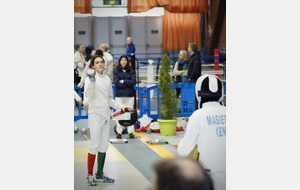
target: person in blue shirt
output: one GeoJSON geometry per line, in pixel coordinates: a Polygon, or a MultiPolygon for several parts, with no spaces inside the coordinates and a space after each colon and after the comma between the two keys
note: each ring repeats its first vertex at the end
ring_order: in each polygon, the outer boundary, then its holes
{"type": "Polygon", "coordinates": [[[130,58],[132,53],[135,53],[135,46],[132,42],[132,38],[130,37],[129,36],[126,40],[127,45],[128,45],[126,53],[126,56],[130,58]]]}

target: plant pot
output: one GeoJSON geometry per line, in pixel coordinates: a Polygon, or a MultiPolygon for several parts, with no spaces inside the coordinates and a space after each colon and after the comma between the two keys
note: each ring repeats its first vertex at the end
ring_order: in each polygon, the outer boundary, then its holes
{"type": "Polygon", "coordinates": [[[176,131],[177,123],[177,119],[158,119],[159,124],[160,132],[162,136],[174,136],[176,131]]]}

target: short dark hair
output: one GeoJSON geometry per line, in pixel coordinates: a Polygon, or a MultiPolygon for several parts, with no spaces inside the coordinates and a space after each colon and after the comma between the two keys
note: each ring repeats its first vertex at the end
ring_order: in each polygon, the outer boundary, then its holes
{"type": "Polygon", "coordinates": [[[197,50],[198,48],[196,43],[189,43],[189,47],[191,48],[194,53],[198,51],[197,50]]]}
{"type": "Polygon", "coordinates": [[[102,55],[103,57],[103,51],[101,50],[96,50],[95,55],[102,55]]]}
{"type": "Polygon", "coordinates": [[[205,171],[202,166],[198,162],[187,157],[176,157],[178,158],[168,159],[163,159],[155,164],[153,167],[156,174],[156,184],[152,184],[154,185],[160,190],[212,190],[214,189],[212,181],[210,177],[205,171]],[[182,170],[179,165],[179,163],[183,161],[186,161],[189,160],[195,163],[195,166],[199,168],[198,173],[201,175],[195,175],[195,177],[191,178],[187,177],[183,174],[182,170]]]}
{"type": "Polygon", "coordinates": [[[76,44],[75,48],[77,52],[78,49],[78,47],[79,49],[82,44],[76,44]]]}
{"type": "Polygon", "coordinates": [[[117,63],[116,67],[118,70],[122,69],[121,63],[120,63],[122,59],[122,58],[126,58],[127,62],[127,65],[125,66],[125,70],[130,70],[131,68],[131,66],[130,66],[128,57],[126,55],[122,55],[119,59],[118,63],[117,63]]]}
{"type": "Polygon", "coordinates": [[[93,69],[92,66],[94,65],[94,61],[95,59],[100,57],[101,58],[103,59],[103,60],[105,64],[105,60],[104,60],[103,56],[100,55],[96,55],[91,58],[91,62],[89,66],[92,70],[93,69]]]}

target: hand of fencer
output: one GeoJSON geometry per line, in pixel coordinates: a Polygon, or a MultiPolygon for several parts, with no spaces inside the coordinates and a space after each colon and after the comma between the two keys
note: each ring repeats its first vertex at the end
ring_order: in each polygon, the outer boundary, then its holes
{"type": "Polygon", "coordinates": [[[83,102],[81,98],[79,101],[78,99],[78,103],[82,106],[83,106],[83,102]]]}
{"type": "Polygon", "coordinates": [[[77,86],[80,88],[84,87],[83,86],[83,83],[79,83],[77,86]]]}
{"type": "Polygon", "coordinates": [[[91,82],[95,82],[95,78],[96,72],[94,72],[90,79],[91,82]]]}
{"type": "Polygon", "coordinates": [[[133,109],[130,107],[126,106],[122,106],[121,109],[125,112],[126,109],[133,109]]]}

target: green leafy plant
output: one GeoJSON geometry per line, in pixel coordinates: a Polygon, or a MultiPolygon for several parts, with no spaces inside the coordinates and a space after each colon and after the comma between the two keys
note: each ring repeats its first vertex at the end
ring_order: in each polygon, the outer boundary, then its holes
{"type": "Polygon", "coordinates": [[[160,97],[160,101],[158,105],[160,109],[160,114],[163,120],[164,119],[173,119],[174,117],[178,117],[178,110],[177,108],[178,98],[176,98],[176,91],[172,88],[171,87],[172,83],[172,79],[169,73],[170,71],[171,62],[167,54],[164,54],[162,61],[162,66],[159,73],[159,83],[158,87],[161,93],[159,97],[160,97]]]}

